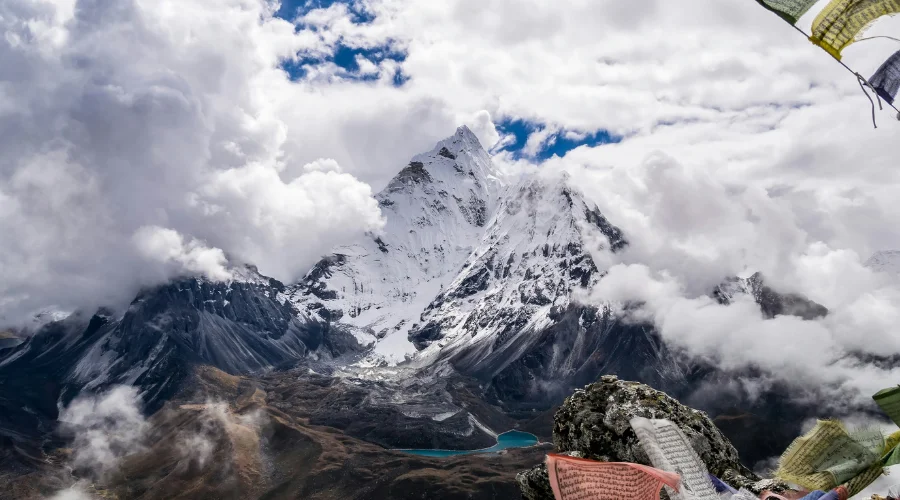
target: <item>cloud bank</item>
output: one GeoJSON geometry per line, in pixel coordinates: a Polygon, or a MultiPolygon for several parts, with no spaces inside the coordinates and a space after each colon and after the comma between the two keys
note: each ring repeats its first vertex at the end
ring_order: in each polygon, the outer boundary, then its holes
{"type": "MultiPolygon", "coordinates": [[[[795,199],[759,185],[729,183],[699,168],[690,168],[663,153],[653,153],[628,169],[574,168],[581,185],[590,186],[606,214],[623,228],[631,244],[622,254],[597,253],[596,258],[610,269],[586,300],[635,305],[626,312],[633,320],[654,323],[667,343],[724,369],[738,371],[751,366],[796,384],[842,397],[834,406],[859,405],[875,408],[869,396],[881,389],[896,384],[900,371],[889,362],[872,363],[900,352],[900,337],[893,326],[900,317],[900,278],[865,266],[867,258],[852,248],[842,247],[840,239],[821,240],[805,223],[795,199]],[[787,315],[766,319],[751,296],[741,296],[725,307],[709,295],[727,276],[744,276],[761,271],[769,285],[781,292],[800,293],[829,308],[829,315],[811,322],[787,315]]],[[[840,207],[829,224],[839,230],[842,224],[840,207]]],[[[855,248],[866,248],[856,240],[855,248]]]]}
{"type": "Polygon", "coordinates": [[[321,126],[313,112],[289,123],[280,115],[281,99],[294,89],[278,63],[298,51],[304,39],[289,22],[272,17],[272,5],[257,1],[178,2],[10,1],[0,9],[0,150],[0,277],[0,322],[17,322],[44,308],[68,309],[128,303],[138,288],[183,273],[203,273],[215,279],[227,278],[226,264],[253,263],[265,272],[285,280],[294,280],[333,245],[381,226],[381,214],[368,186],[330,160],[317,157],[302,161],[286,156],[286,144],[301,148],[307,141],[301,130],[321,126]]]}

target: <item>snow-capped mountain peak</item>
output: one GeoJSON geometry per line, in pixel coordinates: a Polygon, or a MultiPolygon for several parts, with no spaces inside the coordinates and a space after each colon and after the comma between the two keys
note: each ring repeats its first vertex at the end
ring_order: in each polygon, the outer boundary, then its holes
{"type": "Polygon", "coordinates": [[[387,222],[382,232],[338,248],[315,267],[301,283],[291,287],[290,296],[297,308],[363,332],[374,346],[367,362],[397,362],[415,358],[415,366],[439,369],[450,364],[465,373],[488,377],[525,371],[536,377],[556,377],[583,367],[600,343],[610,341],[596,330],[611,331],[615,322],[609,311],[579,306],[571,299],[577,290],[592,286],[602,275],[589,253],[598,243],[614,252],[628,245],[623,233],[576,189],[567,175],[541,173],[512,181],[502,175],[470,129],[461,126],[454,135],[437,143],[431,151],[414,157],[377,196],[387,222]],[[573,342],[582,347],[560,346],[545,333],[561,322],[574,322],[561,342],[573,342]],[[547,356],[545,366],[510,367],[535,351],[547,356]]]}
{"type": "Polygon", "coordinates": [[[480,240],[485,226],[493,217],[505,180],[492,164],[490,157],[468,127],[460,127],[454,135],[438,142],[431,151],[415,156],[376,196],[386,220],[385,227],[377,234],[372,234],[352,244],[335,248],[332,254],[319,262],[301,282],[291,288],[291,300],[301,309],[305,309],[325,319],[336,320],[367,333],[378,354],[393,362],[401,361],[416,351],[407,338],[408,331],[425,308],[444,287],[450,284],[480,240]]]}
{"type": "Polygon", "coordinates": [[[603,274],[591,254],[600,246],[615,252],[628,245],[623,233],[563,175],[538,174],[513,180],[502,175],[470,129],[462,127],[427,152],[414,157],[377,196],[386,222],[382,230],[332,250],[297,283],[286,285],[262,275],[252,266],[234,265],[226,282],[196,277],[181,278],[138,295],[123,316],[74,318],[47,327],[2,360],[0,370],[50,373],[65,389],[62,405],[80,390],[96,390],[113,383],[137,384],[158,405],[180,388],[194,363],[206,363],[230,373],[249,373],[305,359],[360,373],[386,372],[367,367],[411,361],[387,372],[418,371],[424,378],[455,372],[473,378],[502,400],[549,400],[604,373],[665,384],[684,376],[650,329],[620,321],[610,307],[583,305],[573,299],[579,289],[591,287],[603,274]]]}
{"type": "Polygon", "coordinates": [[[587,203],[580,192],[571,186],[567,176],[537,176],[524,178],[504,192],[494,217],[487,228],[478,247],[474,250],[457,277],[435,299],[421,315],[421,323],[410,332],[410,339],[422,352],[426,365],[436,358],[455,357],[456,366],[465,370],[485,371],[495,375],[517,360],[518,356],[514,351],[526,351],[535,345],[543,330],[555,323],[563,312],[573,308],[573,291],[594,285],[602,274],[591,258],[587,242],[599,239],[586,237],[589,231],[602,236],[608,249],[618,251],[627,245],[624,235],[602,215],[596,207],[587,203]]]}

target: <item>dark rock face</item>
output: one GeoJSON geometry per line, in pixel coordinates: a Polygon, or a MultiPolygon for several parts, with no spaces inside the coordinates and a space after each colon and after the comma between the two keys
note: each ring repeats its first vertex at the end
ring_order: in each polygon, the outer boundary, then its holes
{"type": "Polygon", "coordinates": [[[620,228],[610,223],[595,206],[593,209],[586,210],[585,214],[588,221],[598,227],[601,231],[608,239],[610,244],[610,248],[613,252],[617,252],[625,248],[628,244],[623,232],[620,228]]]}
{"type": "Polygon", "coordinates": [[[765,280],[761,273],[756,273],[747,279],[733,278],[714,289],[713,296],[721,303],[727,305],[732,301],[735,288],[743,289],[751,294],[767,318],[773,318],[779,315],[790,315],[799,317],[805,320],[814,320],[825,316],[829,313],[827,308],[800,295],[780,293],[765,284],[765,280]]]}
{"type": "MultiPolygon", "coordinates": [[[[490,386],[500,400],[511,404],[533,402],[549,403],[560,400],[575,388],[595,380],[605,374],[615,374],[624,378],[639,380],[661,388],[673,389],[684,385],[684,369],[651,328],[623,322],[609,311],[580,305],[571,305],[552,314],[554,323],[541,332],[520,358],[510,361],[507,352],[515,352],[523,348],[518,338],[496,348],[495,352],[474,369],[479,378],[489,377],[490,386]]],[[[464,359],[460,359],[456,366],[466,369],[464,359]]]]}
{"type": "Polygon", "coordinates": [[[409,339],[417,349],[421,350],[426,348],[433,342],[442,338],[441,331],[441,327],[438,323],[430,322],[421,327],[411,330],[408,336],[409,339]]]}
{"type": "Polygon", "coordinates": [[[432,177],[424,167],[423,162],[413,161],[396,175],[387,188],[387,192],[395,192],[403,190],[407,187],[412,185],[432,182],[432,177]]]}
{"type": "Polygon", "coordinates": [[[333,254],[322,259],[309,271],[300,284],[306,291],[322,300],[332,300],[338,297],[336,291],[327,289],[327,285],[326,280],[332,276],[334,269],[345,263],[346,257],[340,254],[333,254]]]}
{"type": "MultiPolygon", "coordinates": [[[[758,478],[741,463],[735,448],[716,427],[706,414],[683,405],[666,394],[639,383],[621,381],[613,376],[603,376],[600,381],[577,391],[565,401],[554,418],[553,439],[557,452],[602,461],[621,461],[651,465],[630,424],[632,418],[668,419],[676,424],[685,432],[693,447],[712,474],[724,479],[732,485],[752,487],[758,478]]],[[[526,500],[550,500],[554,497],[550,490],[545,466],[541,465],[519,474],[516,478],[526,500]]]]}
{"type": "Polygon", "coordinates": [[[390,252],[387,246],[384,242],[380,237],[376,237],[374,240],[378,248],[381,252],[386,254],[390,252]]]}
{"type": "Polygon", "coordinates": [[[470,224],[479,227],[485,226],[487,215],[487,205],[484,200],[472,194],[468,201],[454,195],[454,198],[465,220],[470,224]]]}
{"type": "Polygon", "coordinates": [[[222,283],[196,279],[181,280],[140,293],[121,318],[99,313],[91,317],[76,315],[62,322],[51,323],[0,359],[0,436],[13,441],[16,447],[26,450],[53,429],[59,405],[65,406],[80,392],[98,392],[117,383],[137,386],[143,395],[146,411],[151,414],[180,389],[192,367],[198,365],[210,365],[232,374],[249,373],[297,360],[312,352],[328,358],[356,352],[361,349],[352,335],[323,322],[301,320],[287,301],[278,299],[282,284],[259,276],[252,282],[222,283]]]}
{"type": "Polygon", "coordinates": [[[450,150],[445,147],[442,147],[439,152],[439,155],[449,159],[454,160],[456,159],[456,155],[453,154],[450,150]]]}

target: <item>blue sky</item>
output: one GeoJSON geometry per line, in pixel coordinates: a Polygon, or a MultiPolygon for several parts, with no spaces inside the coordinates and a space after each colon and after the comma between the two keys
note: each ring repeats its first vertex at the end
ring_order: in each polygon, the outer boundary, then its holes
{"type": "Polygon", "coordinates": [[[336,3],[344,3],[348,5],[351,11],[357,14],[358,22],[365,22],[368,18],[366,13],[362,9],[355,7],[358,3],[351,0],[282,0],[281,7],[276,16],[291,20],[299,13],[301,14],[317,8],[326,8],[336,3]]]}
{"type": "MultiPolygon", "coordinates": [[[[622,138],[603,130],[599,130],[591,132],[578,132],[571,134],[566,130],[559,130],[548,137],[542,148],[538,150],[535,159],[541,161],[557,156],[562,157],[575,148],[582,146],[594,147],[604,144],[620,142],[622,138]],[[572,137],[573,135],[584,136],[580,139],[572,137]]],[[[516,159],[526,157],[523,150],[529,137],[532,133],[545,129],[545,125],[520,119],[507,119],[496,122],[497,131],[503,136],[513,135],[515,140],[501,148],[502,151],[511,151],[516,159]]]]}
{"type": "MultiPolygon", "coordinates": [[[[370,48],[359,48],[346,45],[339,42],[330,56],[324,57],[307,57],[301,56],[297,62],[287,62],[283,66],[293,80],[301,79],[306,76],[310,67],[325,63],[333,63],[341,69],[339,76],[344,79],[363,81],[373,81],[379,79],[379,73],[360,73],[360,68],[356,58],[360,56],[376,64],[388,59],[403,63],[406,57],[404,52],[396,50],[389,46],[370,48]]],[[[397,71],[393,77],[394,86],[399,86],[408,81],[408,77],[404,75],[401,71],[397,71]]]]}
{"type": "MultiPolygon", "coordinates": [[[[378,47],[355,47],[339,42],[331,55],[326,57],[301,55],[298,61],[285,63],[283,67],[293,80],[301,79],[307,76],[310,67],[325,63],[333,63],[341,69],[337,75],[346,80],[371,81],[378,80],[380,75],[376,73],[362,74],[356,57],[361,56],[376,64],[385,60],[404,61],[406,57],[405,53],[389,45],[378,47]]],[[[297,16],[318,8],[326,8],[338,2],[334,0],[285,0],[275,16],[293,21],[297,16]]],[[[350,1],[342,1],[347,5],[350,12],[354,14],[354,20],[359,24],[370,22],[372,18],[370,14],[360,7],[358,2],[350,1]]],[[[410,78],[398,70],[393,76],[393,85],[402,86],[410,78]]],[[[298,23],[298,29],[304,29],[303,25],[298,23]]]]}
{"type": "MultiPolygon", "coordinates": [[[[378,80],[379,74],[362,74],[357,60],[360,56],[377,64],[385,60],[392,60],[402,64],[407,54],[389,45],[371,48],[360,48],[338,43],[330,56],[301,56],[297,62],[285,63],[283,67],[294,81],[306,77],[310,68],[320,64],[333,63],[341,69],[339,75],[342,79],[366,82],[378,80]]],[[[532,159],[542,161],[557,156],[562,157],[571,150],[584,145],[591,147],[609,143],[618,142],[622,139],[604,130],[576,133],[584,138],[575,139],[565,130],[561,130],[548,137],[543,146],[532,159]]],[[[526,158],[523,150],[531,133],[543,130],[547,125],[516,118],[507,118],[498,122],[497,127],[502,136],[514,135],[514,140],[504,146],[499,150],[512,152],[515,158],[526,158]]],[[[276,16],[289,20],[317,8],[326,8],[340,0],[284,0],[276,16]]],[[[350,0],[343,0],[355,17],[358,23],[370,22],[372,18],[357,2],[350,0]]],[[[393,75],[394,86],[402,86],[410,79],[400,70],[393,75]]]]}

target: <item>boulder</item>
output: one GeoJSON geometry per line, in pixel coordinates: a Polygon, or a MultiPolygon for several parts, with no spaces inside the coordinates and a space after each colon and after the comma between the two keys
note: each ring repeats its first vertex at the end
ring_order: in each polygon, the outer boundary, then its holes
{"type": "MultiPolygon", "coordinates": [[[[623,381],[612,375],[606,375],[597,382],[578,390],[563,403],[554,418],[553,441],[558,453],[601,461],[628,462],[651,465],[630,424],[631,418],[667,419],[679,425],[710,472],[737,488],[746,487],[757,492],[763,489],[781,490],[785,487],[772,481],[762,481],[751,471],[741,464],[737,451],[704,412],[686,406],[662,392],[640,383],[623,381]]],[[[516,475],[525,500],[550,500],[554,498],[549,485],[546,466],[542,464],[516,475]]]]}

